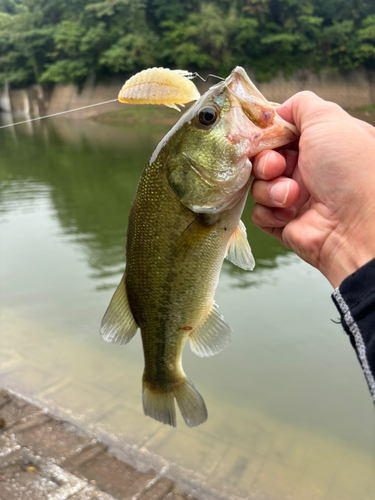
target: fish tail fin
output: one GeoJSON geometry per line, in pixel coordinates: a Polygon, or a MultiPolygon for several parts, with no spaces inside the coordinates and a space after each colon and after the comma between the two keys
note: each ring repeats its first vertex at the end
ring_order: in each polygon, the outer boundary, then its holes
{"type": "Polygon", "coordinates": [[[184,382],[178,388],[173,391],[178,405],[185,422],[190,427],[197,426],[207,420],[207,411],[205,403],[202,397],[188,378],[185,378],[184,382]]]}
{"type": "Polygon", "coordinates": [[[150,384],[143,377],[143,405],[145,414],[165,424],[176,427],[176,416],[174,398],[176,398],[179,407],[186,424],[191,427],[196,426],[207,420],[207,410],[203,399],[188,378],[184,378],[182,383],[170,385],[165,391],[163,388],[156,388],[150,384]]]}
{"type": "Polygon", "coordinates": [[[176,414],[175,410],[174,397],[172,392],[162,390],[154,387],[143,378],[143,389],[142,393],[143,405],[145,415],[149,416],[163,423],[176,427],[176,414]]]}

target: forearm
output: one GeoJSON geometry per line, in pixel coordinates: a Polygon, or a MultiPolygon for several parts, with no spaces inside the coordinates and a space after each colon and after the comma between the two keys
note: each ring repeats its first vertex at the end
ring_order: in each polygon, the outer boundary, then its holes
{"type": "Polygon", "coordinates": [[[352,344],[355,349],[365,375],[374,402],[375,404],[375,258],[345,279],[341,284],[334,292],[332,296],[336,306],[340,312],[342,325],[349,336],[352,344]]]}

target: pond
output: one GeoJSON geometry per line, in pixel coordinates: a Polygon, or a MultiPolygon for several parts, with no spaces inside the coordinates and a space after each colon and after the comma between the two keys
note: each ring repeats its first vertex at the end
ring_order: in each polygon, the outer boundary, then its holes
{"type": "Polygon", "coordinates": [[[168,128],[162,127],[118,127],[91,122],[56,118],[0,130],[0,304],[1,308],[0,365],[0,385],[24,396],[62,418],[67,419],[95,433],[111,445],[117,455],[144,471],[151,467],[176,480],[180,488],[199,499],[346,500],[375,499],[375,421],[372,401],[363,375],[349,340],[337,322],[338,314],[330,297],[331,287],[318,272],[252,225],[250,199],[242,216],[257,264],[254,272],[246,272],[225,261],[215,298],[223,315],[235,332],[233,341],[223,352],[211,358],[197,358],[186,346],[183,359],[184,369],[206,401],[209,415],[207,422],[196,428],[187,428],[179,414],[176,430],[144,416],[141,399],[143,356],[139,333],[126,347],[104,343],[99,336],[99,324],[124,269],[127,219],[139,176],[151,153],[168,128]]]}

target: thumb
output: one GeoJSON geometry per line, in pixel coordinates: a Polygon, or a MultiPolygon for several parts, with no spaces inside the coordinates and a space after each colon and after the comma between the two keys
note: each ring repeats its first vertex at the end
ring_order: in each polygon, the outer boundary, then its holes
{"type": "MultiPolygon", "coordinates": [[[[325,112],[327,107],[333,106],[332,104],[322,99],[314,93],[309,91],[303,91],[296,94],[279,106],[276,110],[280,117],[296,126],[300,133],[302,133],[304,128],[304,123],[310,118],[312,114],[316,115],[316,113],[320,111],[325,112]]],[[[333,105],[340,109],[337,105],[333,105]]]]}

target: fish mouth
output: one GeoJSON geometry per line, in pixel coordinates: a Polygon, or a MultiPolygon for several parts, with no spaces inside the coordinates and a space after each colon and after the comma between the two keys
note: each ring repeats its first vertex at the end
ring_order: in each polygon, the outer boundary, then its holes
{"type": "Polygon", "coordinates": [[[300,135],[296,127],[281,118],[276,112],[275,105],[270,103],[253,84],[243,68],[239,66],[234,69],[225,82],[230,94],[233,112],[237,121],[241,123],[240,127],[244,136],[248,138],[251,144],[251,149],[248,156],[253,156],[266,149],[273,149],[287,144],[297,139],[300,135]]]}

